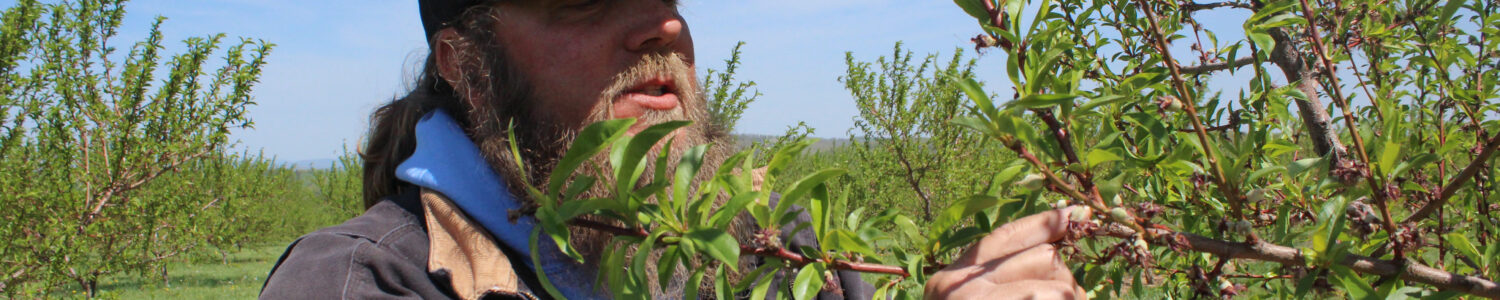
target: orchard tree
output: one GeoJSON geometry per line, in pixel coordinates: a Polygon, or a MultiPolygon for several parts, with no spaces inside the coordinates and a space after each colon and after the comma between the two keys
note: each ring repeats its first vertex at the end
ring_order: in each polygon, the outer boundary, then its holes
{"type": "Polygon", "coordinates": [[[982,135],[951,124],[954,119],[964,114],[966,101],[955,78],[972,77],[975,60],[963,60],[963,51],[957,51],[943,64],[936,55],[930,55],[914,63],[914,54],[897,43],[890,57],[881,57],[872,63],[856,61],[852,53],[846,53],[847,74],[840,78],[853,98],[859,111],[849,135],[852,158],[845,167],[858,174],[867,175],[850,179],[852,185],[873,187],[876,191],[901,191],[887,194],[873,193],[850,195],[881,198],[875,200],[877,204],[907,211],[920,211],[923,221],[932,221],[934,207],[941,207],[974,194],[986,179],[983,170],[994,168],[1002,152],[981,150],[990,146],[982,135]]]}
{"type": "Polygon", "coordinates": [[[131,45],[126,53],[119,53],[113,41],[125,13],[123,0],[81,0],[44,4],[34,0],[22,0],[4,12],[0,43],[0,181],[0,193],[8,206],[0,212],[0,294],[36,296],[69,281],[93,295],[103,275],[129,271],[146,272],[162,261],[203,240],[200,212],[221,208],[226,195],[197,195],[193,182],[171,180],[179,170],[208,167],[200,159],[218,156],[229,141],[230,130],[251,126],[245,111],[254,103],[250,97],[272,45],[262,41],[242,40],[226,43],[224,34],[184,39],[181,54],[167,56],[160,28],[164,18],[157,18],[145,40],[131,45]]]}

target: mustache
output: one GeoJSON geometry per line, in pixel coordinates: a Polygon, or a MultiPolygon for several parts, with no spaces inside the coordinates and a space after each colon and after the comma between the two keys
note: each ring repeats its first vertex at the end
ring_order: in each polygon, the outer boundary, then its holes
{"type": "Polygon", "coordinates": [[[602,92],[593,112],[583,125],[606,120],[614,115],[613,107],[614,101],[631,89],[651,81],[664,80],[670,83],[671,91],[679,97],[679,105],[673,109],[664,111],[654,110],[647,111],[638,121],[656,123],[673,120],[692,120],[691,112],[700,108],[702,96],[696,83],[693,73],[693,68],[680,53],[671,53],[649,54],[642,56],[640,60],[626,70],[615,75],[611,83],[602,92]]]}

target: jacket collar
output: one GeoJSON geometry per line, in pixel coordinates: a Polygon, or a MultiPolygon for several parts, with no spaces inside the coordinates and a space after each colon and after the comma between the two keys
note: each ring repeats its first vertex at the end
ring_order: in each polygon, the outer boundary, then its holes
{"type": "Polygon", "coordinates": [[[490,168],[478,149],[461,128],[445,110],[439,109],[425,115],[416,125],[417,146],[412,156],[400,164],[396,170],[397,178],[443,195],[450,199],[457,208],[490,234],[500,246],[526,258],[519,260],[532,270],[541,270],[566,299],[586,299],[603,298],[594,287],[596,276],[595,269],[574,261],[561,252],[551,238],[538,238],[540,269],[531,262],[533,254],[529,243],[532,232],[539,229],[532,216],[522,216],[511,222],[509,211],[521,209],[521,203],[511,194],[504,180],[490,168]]]}

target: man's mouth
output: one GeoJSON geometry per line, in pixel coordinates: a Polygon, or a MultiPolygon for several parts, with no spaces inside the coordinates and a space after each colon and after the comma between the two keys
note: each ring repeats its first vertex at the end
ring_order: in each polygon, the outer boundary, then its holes
{"type": "Polygon", "coordinates": [[[678,92],[678,88],[672,79],[666,76],[656,76],[639,82],[622,92],[615,100],[613,118],[639,118],[651,111],[670,111],[677,110],[681,104],[678,92]]]}
{"type": "MultiPolygon", "coordinates": [[[[642,110],[671,110],[676,108],[680,104],[677,95],[677,88],[671,79],[663,76],[645,80],[626,90],[621,96],[617,105],[623,104],[637,106],[642,110]]],[[[615,116],[618,117],[636,117],[634,116],[615,116]]]]}

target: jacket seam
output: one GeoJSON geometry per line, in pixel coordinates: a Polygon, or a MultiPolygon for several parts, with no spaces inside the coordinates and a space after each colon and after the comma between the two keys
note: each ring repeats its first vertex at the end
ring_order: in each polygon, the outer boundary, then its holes
{"type": "Polygon", "coordinates": [[[346,270],[346,278],[345,283],[340,295],[340,299],[349,299],[349,294],[350,286],[354,276],[354,268],[357,264],[359,260],[359,253],[360,246],[369,243],[366,241],[360,241],[353,245],[350,251],[350,257],[348,266],[346,270]]]}
{"type": "MultiPolygon", "coordinates": [[[[389,238],[394,236],[398,238],[414,232],[420,232],[420,228],[414,224],[404,224],[392,230],[381,236],[381,238],[376,241],[374,245],[381,248],[388,248],[391,246],[384,242],[389,238]]],[[[409,260],[415,260],[403,251],[394,251],[388,251],[392,254],[400,256],[404,259],[409,260]]]]}

